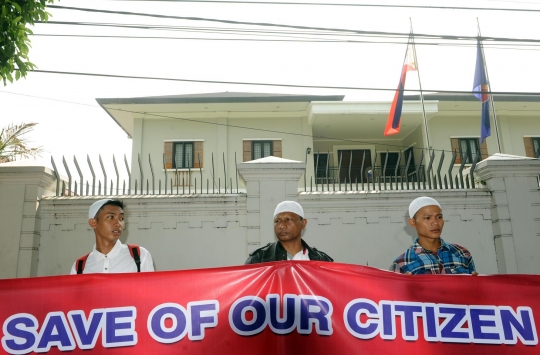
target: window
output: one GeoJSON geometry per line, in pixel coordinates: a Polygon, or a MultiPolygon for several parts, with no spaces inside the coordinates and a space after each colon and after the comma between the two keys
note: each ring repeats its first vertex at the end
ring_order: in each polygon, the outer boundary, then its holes
{"type": "Polygon", "coordinates": [[[488,155],[486,142],[480,145],[479,138],[451,138],[451,143],[452,151],[456,151],[457,154],[455,164],[461,164],[463,160],[467,164],[472,164],[479,155],[481,160],[487,158],[488,155]]]}
{"type": "Polygon", "coordinates": [[[459,139],[460,151],[460,155],[463,162],[464,159],[466,164],[472,164],[476,159],[479,152],[479,146],[478,139],[474,138],[470,139],[469,138],[465,139],[459,139]]]}
{"type": "Polygon", "coordinates": [[[367,177],[367,170],[372,169],[371,150],[367,149],[354,149],[352,150],[337,150],[337,156],[338,168],[340,159],[341,161],[341,169],[339,172],[339,181],[344,182],[346,181],[351,182],[359,182],[366,181],[367,177]],[[363,164],[363,173],[361,170],[363,164]]]}
{"type": "Polygon", "coordinates": [[[272,156],[272,141],[252,141],[252,160],[258,159],[270,156],[272,156]]]}
{"type": "Polygon", "coordinates": [[[328,153],[315,153],[313,154],[314,160],[314,167],[316,170],[316,177],[319,178],[323,178],[325,177],[327,172],[328,158],[328,153]]]}
{"type": "Polygon", "coordinates": [[[244,162],[262,158],[269,156],[282,157],[282,143],[281,139],[268,139],[264,140],[260,139],[243,139],[243,160],[244,162]]]}
{"type": "Polygon", "coordinates": [[[171,141],[164,143],[164,163],[166,169],[178,169],[201,168],[203,167],[203,141],[171,141]]]}
{"type": "Polygon", "coordinates": [[[524,137],[525,148],[527,157],[536,158],[540,158],[540,137],[524,137]]]}
{"type": "Polygon", "coordinates": [[[173,164],[173,168],[179,168],[177,169],[186,168],[193,168],[193,142],[179,142],[174,144],[174,150],[173,157],[174,155],[173,164]]]}
{"type": "MultiPolygon", "coordinates": [[[[396,167],[398,162],[399,154],[399,153],[393,152],[391,152],[387,153],[380,153],[381,160],[380,163],[381,167],[381,171],[382,171],[386,160],[386,168],[384,174],[386,176],[394,176],[396,172],[396,167]]],[[[398,166],[397,174],[400,175],[401,173],[399,168],[398,166]]]]}
{"type": "Polygon", "coordinates": [[[404,151],[404,159],[405,157],[404,164],[406,167],[407,163],[408,161],[409,163],[409,165],[407,173],[408,174],[414,173],[416,170],[413,147],[409,147],[408,149],[404,151]],[[410,156],[410,160],[409,162],[409,158],[410,156]]]}

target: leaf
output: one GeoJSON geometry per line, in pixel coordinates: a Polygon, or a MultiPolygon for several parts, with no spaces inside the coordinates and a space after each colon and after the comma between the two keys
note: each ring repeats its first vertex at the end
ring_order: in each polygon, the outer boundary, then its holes
{"type": "Polygon", "coordinates": [[[17,24],[22,18],[22,16],[19,16],[14,19],[12,21],[13,24],[17,24]]]}
{"type": "Polygon", "coordinates": [[[19,80],[21,76],[21,72],[20,71],[16,71],[15,74],[15,79],[18,80],[19,80]]]}
{"type": "Polygon", "coordinates": [[[12,73],[6,73],[6,77],[8,81],[9,79],[10,83],[13,83],[13,78],[11,74],[12,73]]]}
{"type": "Polygon", "coordinates": [[[22,10],[20,6],[15,2],[12,3],[15,8],[16,8],[19,13],[22,13],[22,10]]]}

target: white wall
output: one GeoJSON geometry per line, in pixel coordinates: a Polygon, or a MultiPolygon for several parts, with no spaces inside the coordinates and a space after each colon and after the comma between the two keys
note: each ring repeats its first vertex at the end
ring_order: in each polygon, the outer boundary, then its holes
{"type": "MultiPolygon", "coordinates": [[[[151,155],[154,169],[156,191],[158,184],[158,180],[162,179],[163,190],[165,177],[162,166],[164,140],[204,139],[203,182],[203,189],[206,190],[206,179],[210,180],[210,189],[212,185],[212,152],[214,156],[215,182],[221,177],[221,190],[225,185],[224,178],[223,153],[225,153],[225,167],[227,171],[227,186],[229,186],[231,176],[236,189],[235,172],[235,152],[238,164],[243,160],[243,139],[282,139],[282,158],[300,161],[305,161],[306,148],[314,146],[311,136],[311,127],[307,123],[307,117],[245,118],[228,118],[225,112],[218,118],[191,118],[186,120],[156,119],[136,119],[133,140],[133,150],[131,167],[132,177],[132,190],[136,178],[140,189],[140,173],[138,159],[140,153],[144,174],[144,186],[142,190],[146,190],[146,180],[149,179],[151,189],[151,174],[147,156],[151,155]],[[276,131],[289,133],[291,134],[276,133],[276,131]]],[[[198,169],[192,169],[192,179],[197,178],[198,191],[200,188],[200,173],[198,169]]],[[[308,164],[308,176],[313,175],[313,166],[308,164]]],[[[168,181],[173,177],[173,171],[168,171],[168,181]]],[[[303,188],[304,182],[302,178],[297,185],[303,188]]],[[[240,179],[239,188],[244,188],[240,179]]]]}
{"type": "MultiPolygon", "coordinates": [[[[242,264],[248,256],[248,227],[245,195],[215,196],[209,195],[195,196],[121,197],[126,204],[126,230],[121,241],[141,245],[151,251],[157,270],[188,269],[242,264]]],[[[415,236],[413,231],[406,222],[408,203],[425,192],[391,192],[361,193],[300,193],[297,200],[304,206],[308,223],[304,236],[307,243],[327,253],[337,261],[388,269],[394,258],[410,246],[415,236]]],[[[38,276],[68,273],[71,266],[78,257],[90,252],[94,243],[93,232],[87,223],[87,208],[97,198],[47,198],[41,200],[41,240],[38,276]]],[[[427,192],[442,203],[446,222],[443,238],[469,248],[480,271],[484,273],[497,273],[491,216],[490,194],[486,191],[450,191],[446,192],[427,192]]],[[[266,216],[261,216],[259,246],[275,240],[272,227],[272,212],[275,207],[275,200],[269,206],[264,208],[266,216]]],[[[261,205],[265,205],[265,199],[260,199],[261,205]]]]}
{"type": "Polygon", "coordinates": [[[308,221],[304,237],[307,243],[326,252],[338,261],[355,264],[367,265],[388,270],[395,258],[411,246],[416,234],[407,222],[409,204],[414,198],[426,195],[436,198],[442,204],[445,223],[442,238],[448,242],[465,246],[472,254],[478,270],[483,273],[497,273],[491,214],[491,197],[488,191],[427,191],[393,192],[388,191],[375,193],[368,192],[330,193],[301,193],[298,200],[304,207],[308,221]]]}
{"type": "Polygon", "coordinates": [[[42,166],[34,166],[16,162],[0,164],[0,278],[30,277],[36,275],[40,238],[41,221],[38,202],[41,197],[55,194],[55,180],[50,169],[42,166]]]}
{"type": "MultiPolygon", "coordinates": [[[[432,196],[442,203],[445,220],[443,239],[470,249],[480,273],[539,273],[540,263],[537,252],[540,247],[540,191],[537,178],[540,173],[540,160],[503,156],[495,156],[479,164],[478,176],[486,181],[488,190],[448,190],[344,192],[297,192],[297,183],[303,174],[304,164],[274,158],[260,162],[240,163],[239,170],[247,183],[247,194],[143,196],[120,196],[126,204],[126,231],[120,240],[144,246],[152,253],[157,270],[189,269],[243,264],[248,252],[275,240],[272,224],[272,213],[277,203],[285,199],[298,200],[304,207],[308,223],[304,236],[307,243],[327,253],[339,262],[366,265],[387,269],[394,258],[410,246],[414,238],[414,232],[406,223],[408,203],[420,195],[432,196]]],[[[2,228],[0,232],[0,264],[3,278],[67,274],[76,258],[91,251],[94,241],[93,232],[87,224],[87,208],[100,197],[46,197],[55,190],[51,170],[18,168],[16,175],[0,165],[0,207],[2,228]]]]}

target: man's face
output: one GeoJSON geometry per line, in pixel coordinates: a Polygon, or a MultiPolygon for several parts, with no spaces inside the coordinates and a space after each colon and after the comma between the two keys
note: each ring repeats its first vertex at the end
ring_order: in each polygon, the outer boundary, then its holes
{"type": "Polygon", "coordinates": [[[444,225],[444,221],[441,208],[435,205],[427,206],[420,209],[413,218],[409,218],[408,222],[412,227],[416,229],[419,238],[425,238],[433,240],[440,238],[444,225]]]}
{"type": "Polygon", "coordinates": [[[124,216],[123,210],[119,206],[107,205],[100,210],[95,218],[89,220],[89,225],[93,228],[96,233],[97,238],[100,238],[105,241],[111,242],[116,242],[120,237],[125,227],[124,216]]]}
{"type": "Polygon", "coordinates": [[[301,232],[305,227],[307,223],[307,219],[301,219],[297,214],[290,212],[284,212],[277,215],[274,219],[274,229],[276,237],[282,242],[287,242],[296,240],[301,238],[301,232]]]}

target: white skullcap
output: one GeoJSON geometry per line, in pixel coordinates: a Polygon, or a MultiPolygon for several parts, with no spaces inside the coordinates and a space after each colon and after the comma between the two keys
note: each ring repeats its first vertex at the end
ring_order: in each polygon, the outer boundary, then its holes
{"type": "Polygon", "coordinates": [[[430,197],[424,196],[414,199],[409,206],[409,218],[413,218],[416,213],[422,208],[426,206],[430,206],[433,205],[437,206],[441,208],[440,204],[434,199],[430,197]]]}
{"type": "Polygon", "coordinates": [[[274,218],[279,214],[285,212],[291,212],[296,214],[302,218],[304,218],[304,212],[302,206],[298,203],[294,201],[284,201],[280,203],[279,203],[276,208],[274,214],[274,218]]]}
{"type": "Polygon", "coordinates": [[[114,201],[111,199],[103,199],[97,201],[90,206],[88,215],[88,219],[94,219],[99,209],[106,203],[110,201],[114,201]]]}

